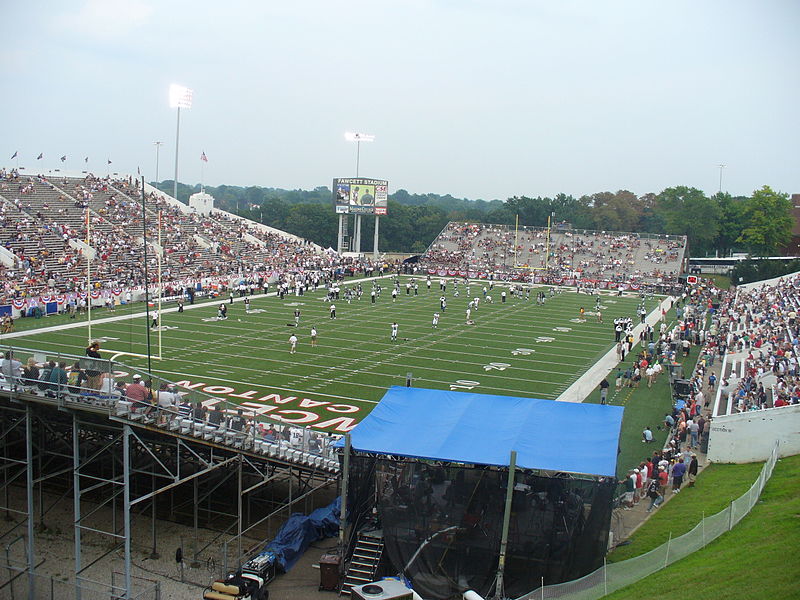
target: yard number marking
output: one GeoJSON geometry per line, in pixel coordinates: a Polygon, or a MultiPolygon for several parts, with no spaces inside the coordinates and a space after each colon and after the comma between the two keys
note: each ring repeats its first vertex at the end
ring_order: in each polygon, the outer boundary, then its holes
{"type": "Polygon", "coordinates": [[[488,364],[483,367],[485,371],[496,370],[502,371],[511,366],[510,364],[506,363],[493,362],[488,364]]]}
{"type": "Polygon", "coordinates": [[[451,391],[458,389],[472,389],[480,385],[480,382],[467,380],[457,380],[454,384],[450,384],[451,391]]]}
{"type": "Polygon", "coordinates": [[[534,349],[526,348],[517,348],[510,353],[515,356],[520,355],[526,356],[536,352],[534,349]]]}

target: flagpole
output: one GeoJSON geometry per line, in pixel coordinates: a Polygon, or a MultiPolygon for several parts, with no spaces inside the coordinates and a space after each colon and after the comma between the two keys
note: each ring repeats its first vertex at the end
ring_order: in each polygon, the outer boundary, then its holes
{"type": "Polygon", "coordinates": [[[87,249],[86,253],[87,265],[87,307],[88,329],[88,342],[92,343],[91,313],[91,260],[89,251],[90,245],[90,227],[91,223],[90,214],[90,207],[87,199],[86,216],[86,241],[87,249]]]}
{"type": "Polygon", "coordinates": [[[201,192],[204,192],[204,169],[205,161],[204,161],[201,156],[201,192]]]}

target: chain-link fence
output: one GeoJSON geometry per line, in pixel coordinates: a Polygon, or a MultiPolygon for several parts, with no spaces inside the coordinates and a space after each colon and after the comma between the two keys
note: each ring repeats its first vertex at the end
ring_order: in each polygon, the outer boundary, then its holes
{"type": "Polygon", "coordinates": [[[757,502],[764,487],[772,474],[777,458],[777,444],[757,478],[748,491],[732,502],[724,509],[714,515],[703,518],[692,530],[676,538],[671,538],[660,546],[642,555],[616,563],[609,563],[580,579],[553,585],[546,585],[523,596],[517,600],[544,600],[548,599],[571,600],[595,600],[638,581],[700,549],[724,533],[730,530],[746,516],[757,502]]]}

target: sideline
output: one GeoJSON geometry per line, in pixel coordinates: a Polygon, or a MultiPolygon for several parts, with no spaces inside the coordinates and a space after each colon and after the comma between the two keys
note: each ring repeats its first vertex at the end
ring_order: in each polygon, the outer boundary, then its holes
{"type": "MultiPolygon", "coordinates": [[[[619,363],[616,353],[616,347],[614,346],[563,392],[555,400],[559,401],[581,403],[598,387],[603,378],[613,371],[619,363]]],[[[677,299],[672,296],[667,296],[659,304],[645,319],[645,324],[639,324],[633,329],[634,341],[634,349],[639,343],[639,337],[646,324],[652,325],[655,331],[656,325],[660,320],[662,309],[668,312],[670,308],[670,304],[677,299]]]]}
{"type": "MultiPolygon", "coordinates": [[[[79,321],[81,322],[71,323],[39,328],[5,334],[1,337],[4,340],[78,328],[88,326],[88,321],[79,321]]],[[[128,314],[110,317],[104,317],[96,320],[92,320],[92,325],[97,325],[138,318],[146,318],[148,311],[141,311],[128,314]]],[[[394,274],[390,274],[381,276],[353,279],[346,282],[346,285],[354,284],[381,279],[394,276],[394,274]]],[[[215,301],[210,301],[197,304],[187,305],[184,306],[184,311],[202,308],[207,308],[215,303],[215,301]]],[[[266,294],[259,294],[250,296],[251,299],[259,299],[277,296],[277,292],[270,292],[266,294]]],[[[178,312],[178,307],[175,306],[170,308],[162,309],[161,314],[178,312]]],[[[295,294],[287,297],[288,298],[301,297],[295,294]]],[[[227,303],[227,298],[221,297],[223,302],[227,303]]]]}

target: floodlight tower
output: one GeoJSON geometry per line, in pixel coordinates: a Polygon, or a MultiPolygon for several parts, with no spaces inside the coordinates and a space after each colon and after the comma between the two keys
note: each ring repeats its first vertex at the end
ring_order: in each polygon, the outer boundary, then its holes
{"type": "Polygon", "coordinates": [[[179,143],[180,123],[180,108],[191,108],[193,94],[193,90],[177,84],[171,84],[169,90],[170,108],[177,108],[176,146],[175,147],[175,167],[173,193],[174,197],[177,201],[178,171],[179,143]]]}
{"type": "MultiPolygon", "coordinates": [[[[359,177],[360,155],[360,142],[374,142],[375,136],[370,134],[353,132],[345,132],[345,140],[352,142],[356,142],[357,146],[356,179],[359,177]]],[[[361,242],[361,214],[356,214],[354,220],[354,229],[353,244],[356,252],[360,254],[361,242]]],[[[340,215],[340,224],[344,216],[340,215]]],[[[376,228],[377,226],[377,216],[376,218],[376,228]]]]}
{"type": "Polygon", "coordinates": [[[723,179],[723,169],[728,165],[722,164],[718,164],[719,172],[719,191],[720,195],[722,193],[723,179]]]}

